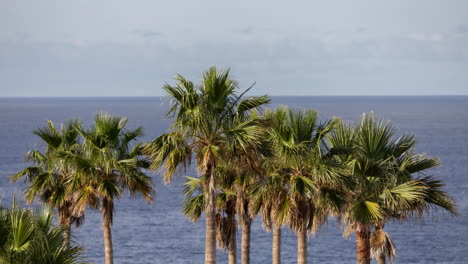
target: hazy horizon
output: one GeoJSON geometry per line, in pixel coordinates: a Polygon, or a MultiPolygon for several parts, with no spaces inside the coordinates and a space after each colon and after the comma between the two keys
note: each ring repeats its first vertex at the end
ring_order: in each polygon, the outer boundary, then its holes
{"type": "MultiPolygon", "coordinates": [[[[423,95],[414,95],[408,94],[410,95],[269,95],[273,98],[278,97],[293,97],[291,98],[298,97],[374,97],[378,98],[385,97],[468,97],[468,94],[445,94],[423,95]]],[[[40,99],[44,99],[51,98],[49,99],[60,98],[120,98],[165,98],[167,95],[160,95],[138,96],[127,95],[117,96],[109,96],[105,95],[99,96],[88,96],[83,96],[0,96],[0,99],[22,99],[20,98],[29,99],[27,98],[33,99],[35,98],[40,99]]],[[[261,96],[264,94],[251,94],[253,95],[246,94],[245,97],[256,96],[261,96]]]]}

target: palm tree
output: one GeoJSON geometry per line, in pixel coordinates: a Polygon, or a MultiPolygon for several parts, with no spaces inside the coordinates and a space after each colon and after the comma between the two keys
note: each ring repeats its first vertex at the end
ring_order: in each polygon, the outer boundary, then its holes
{"type": "Polygon", "coordinates": [[[296,233],[298,238],[298,263],[307,263],[307,233],[315,230],[325,221],[329,211],[333,207],[339,208],[340,200],[335,190],[344,180],[338,172],[342,168],[339,163],[335,162],[331,154],[326,152],[326,146],[324,138],[337,125],[337,119],[319,124],[316,111],[311,110],[295,111],[285,107],[281,107],[275,111],[267,114],[274,121],[269,133],[272,140],[277,158],[274,173],[284,178],[287,194],[275,213],[275,222],[279,224],[287,223],[292,231],[296,233]]]}
{"type": "MultiPolygon", "coordinates": [[[[219,191],[216,198],[216,206],[217,210],[216,217],[216,237],[218,247],[228,252],[228,264],[237,264],[237,248],[236,235],[237,231],[235,214],[236,216],[236,193],[232,190],[233,182],[235,176],[230,168],[222,165],[218,165],[216,174],[218,178],[216,181],[217,185],[216,187],[219,191]]],[[[186,176],[187,180],[185,183],[184,196],[186,197],[183,208],[183,212],[191,221],[195,222],[200,218],[201,214],[205,209],[205,198],[203,193],[203,189],[205,177],[195,178],[186,176]]]]}
{"type": "Polygon", "coordinates": [[[179,168],[186,168],[190,163],[192,154],[195,154],[198,172],[206,178],[204,187],[206,224],[205,263],[216,263],[216,208],[215,204],[216,190],[216,169],[219,163],[227,157],[227,153],[234,152],[241,149],[256,148],[258,144],[260,120],[256,118],[241,122],[236,121],[248,114],[251,110],[256,109],[271,100],[266,96],[242,99],[243,94],[237,95],[238,83],[229,78],[229,70],[220,72],[214,66],[202,74],[202,85],[196,86],[179,74],[176,78],[177,82],[176,86],[165,85],[163,88],[171,99],[171,106],[167,114],[168,117],[174,117],[174,122],[170,132],[162,135],[151,142],[145,147],[145,151],[152,160],[151,169],[157,170],[162,167],[164,171],[164,180],[168,183],[179,168]]]}
{"type": "Polygon", "coordinates": [[[90,130],[84,130],[81,126],[77,126],[77,130],[84,139],[81,147],[82,151],[78,156],[71,153],[62,153],[62,156],[67,158],[77,172],[70,182],[71,191],[76,198],[76,204],[75,211],[81,212],[88,206],[94,208],[100,208],[102,215],[105,252],[105,264],[113,264],[113,253],[111,229],[113,221],[114,201],[121,198],[127,189],[131,196],[141,195],[150,203],[153,199],[153,186],[152,179],[141,170],[148,167],[149,163],[141,156],[141,144],[137,144],[131,149],[130,144],[142,134],[142,127],[129,131],[125,130],[127,119],[120,117],[115,117],[102,113],[95,116],[94,125],[90,130]]]}
{"type": "Polygon", "coordinates": [[[339,155],[341,162],[347,163],[352,167],[353,185],[347,192],[348,202],[344,211],[343,219],[347,227],[346,235],[352,231],[356,232],[356,241],[357,263],[370,263],[371,255],[371,237],[373,242],[374,255],[382,262],[387,254],[392,261],[394,254],[394,247],[390,237],[382,230],[385,222],[392,219],[405,219],[414,215],[421,215],[430,207],[441,207],[455,213],[455,208],[452,200],[441,188],[440,182],[428,177],[416,178],[413,174],[423,175],[426,170],[438,165],[438,159],[427,157],[423,154],[414,154],[415,137],[406,135],[399,137],[395,137],[396,129],[387,122],[375,119],[372,113],[368,115],[364,114],[360,124],[354,127],[341,123],[335,133],[330,134],[328,139],[332,147],[343,150],[339,155]],[[371,228],[375,227],[375,233],[372,237],[371,228]]]}
{"type": "MultiPolygon", "coordinates": [[[[228,259],[231,264],[236,263],[236,236],[237,230],[235,216],[237,213],[239,220],[239,225],[242,231],[241,238],[241,260],[242,264],[246,264],[250,263],[250,253],[251,225],[256,213],[251,210],[251,206],[249,190],[253,182],[262,177],[264,171],[261,160],[271,156],[269,143],[265,137],[261,137],[261,142],[257,148],[241,149],[232,152],[226,153],[227,158],[221,160],[217,167],[217,172],[216,189],[220,191],[217,197],[217,204],[218,212],[216,216],[217,230],[217,238],[218,246],[223,249],[228,251],[228,259]]],[[[193,206],[199,206],[197,198],[193,197],[195,183],[200,183],[204,177],[198,179],[187,177],[185,196],[192,198],[187,199],[184,207],[184,211],[192,221],[196,221],[199,216],[200,208],[194,209],[193,206]]],[[[252,113],[236,120],[239,124],[248,121],[248,119],[263,118],[253,111],[252,113]]],[[[264,132],[266,122],[259,124],[264,132]]],[[[198,194],[202,192],[203,188],[197,188],[198,194]]]]}
{"type": "Polygon", "coordinates": [[[250,264],[251,234],[251,227],[253,220],[256,215],[252,209],[251,198],[249,190],[254,182],[255,181],[264,174],[260,166],[261,155],[258,150],[250,153],[244,153],[236,157],[232,157],[229,164],[230,167],[235,169],[234,176],[235,174],[235,179],[231,184],[231,189],[235,194],[234,199],[235,211],[238,216],[239,225],[242,231],[241,236],[241,264],[250,264]]]}
{"type": "MultiPolygon", "coordinates": [[[[271,148],[271,144],[266,136],[266,131],[269,121],[263,116],[259,116],[255,111],[251,115],[244,118],[259,118],[263,121],[260,128],[262,132],[261,135],[259,145],[255,148],[242,149],[235,152],[228,159],[226,166],[232,170],[232,177],[234,180],[230,182],[229,188],[235,192],[235,210],[238,217],[240,227],[242,231],[241,238],[241,264],[250,264],[251,234],[251,227],[253,220],[259,211],[254,209],[252,201],[251,189],[254,187],[256,182],[265,178],[266,172],[263,161],[272,157],[271,148]]],[[[239,122],[244,122],[244,119],[239,122]]]]}
{"type": "MultiPolygon", "coordinates": [[[[217,168],[217,185],[216,206],[217,210],[216,217],[216,235],[218,247],[228,252],[228,263],[233,264],[237,263],[237,244],[236,240],[237,226],[236,215],[238,210],[243,211],[239,218],[244,217],[243,221],[240,225],[242,229],[241,252],[241,263],[250,263],[250,230],[253,217],[249,209],[250,198],[246,186],[249,176],[243,175],[239,175],[239,168],[234,166],[240,164],[236,162],[227,164],[219,164],[217,168]],[[242,207],[238,209],[240,204],[242,207]],[[243,195],[243,197],[238,196],[243,195]]],[[[188,218],[194,222],[198,220],[205,208],[205,202],[203,193],[204,177],[198,178],[187,177],[185,185],[184,196],[187,197],[184,203],[183,212],[188,218]]]]}
{"type": "Polygon", "coordinates": [[[217,196],[219,196],[217,206],[219,209],[217,215],[217,239],[219,244],[221,244],[221,247],[228,251],[228,264],[237,264],[237,231],[236,210],[235,204],[236,200],[236,195],[228,189],[228,190],[222,192],[217,196]]]}
{"type": "MultiPolygon", "coordinates": [[[[277,217],[276,216],[280,210],[280,205],[284,203],[287,198],[288,193],[287,188],[287,178],[282,176],[277,173],[277,163],[272,152],[273,146],[270,139],[267,134],[266,141],[270,143],[263,149],[269,151],[266,155],[262,155],[261,166],[263,169],[264,176],[254,178],[254,182],[248,187],[248,196],[250,200],[251,207],[250,211],[252,216],[258,215],[260,213],[262,217],[262,225],[264,229],[269,232],[272,231],[272,264],[281,264],[281,228],[283,223],[277,222],[277,217]]],[[[268,120],[267,128],[273,125],[273,120],[268,120]]]]}
{"type": "Polygon", "coordinates": [[[36,212],[22,208],[14,202],[11,209],[0,208],[0,264],[21,264],[25,263],[38,264],[42,263],[59,264],[72,264],[85,263],[81,257],[82,247],[66,245],[65,241],[66,239],[64,228],[52,226],[53,212],[45,206],[40,211],[36,212]]]}
{"type": "Polygon", "coordinates": [[[75,128],[81,121],[76,120],[71,120],[61,125],[61,129],[57,130],[53,122],[49,121],[46,127],[34,130],[33,133],[41,138],[46,144],[46,150],[44,154],[35,149],[28,152],[25,159],[33,162],[34,166],[25,168],[16,174],[10,176],[12,181],[17,181],[23,177],[29,184],[25,192],[27,202],[30,203],[38,196],[42,202],[58,211],[58,221],[60,226],[64,228],[65,239],[64,240],[65,246],[69,247],[70,241],[70,228],[72,223],[79,225],[83,219],[83,214],[75,215],[72,213],[74,204],[73,198],[66,193],[67,186],[67,182],[74,171],[56,154],[61,151],[69,151],[73,153],[77,153],[78,137],[79,135],[75,128]]]}
{"type": "Polygon", "coordinates": [[[236,211],[238,215],[239,223],[242,231],[241,236],[241,264],[250,264],[251,234],[251,226],[253,221],[253,217],[250,211],[250,198],[248,194],[248,189],[253,179],[257,175],[253,175],[247,172],[240,174],[235,187],[236,191],[236,211]]]}
{"type": "Polygon", "coordinates": [[[276,216],[280,211],[280,205],[284,204],[287,198],[288,193],[287,188],[287,178],[275,173],[275,168],[270,159],[265,159],[264,166],[267,170],[267,177],[259,178],[249,189],[249,195],[252,201],[252,214],[255,215],[260,212],[262,216],[262,226],[268,231],[272,231],[272,264],[281,264],[281,231],[282,223],[278,223],[276,216]]]}

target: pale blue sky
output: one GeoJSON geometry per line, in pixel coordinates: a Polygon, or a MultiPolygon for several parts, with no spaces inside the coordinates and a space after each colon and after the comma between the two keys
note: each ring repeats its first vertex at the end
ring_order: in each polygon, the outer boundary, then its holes
{"type": "Polygon", "coordinates": [[[247,88],[253,81],[257,82],[252,94],[291,95],[411,95],[468,94],[468,0],[421,0],[289,1],[123,1],[83,0],[79,1],[49,0],[34,1],[16,0],[0,0],[0,97],[21,96],[162,96],[161,84],[172,81],[177,72],[197,81],[200,72],[212,65],[231,68],[232,75],[241,82],[241,87],[247,88]]]}

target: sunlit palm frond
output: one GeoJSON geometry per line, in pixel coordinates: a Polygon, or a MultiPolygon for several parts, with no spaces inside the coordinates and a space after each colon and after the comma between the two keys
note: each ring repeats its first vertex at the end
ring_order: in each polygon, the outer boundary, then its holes
{"type": "Polygon", "coordinates": [[[25,209],[14,203],[11,209],[0,208],[0,263],[16,264],[29,263],[71,264],[76,264],[87,263],[82,256],[82,248],[75,245],[67,246],[64,245],[64,232],[63,228],[52,225],[52,220],[53,214],[51,209],[45,207],[35,212],[25,209]]]}
{"type": "Polygon", "coordinates": [[[371,201],[361,200],[356,202],[351,205],[350,214],[352,218],[365,225],[367,225],[373,223],[373,222],[383,220],[384,215],[383,208],[377,203],[371,201]]]}
{"type": "Polygon", "coordinates": [[[184,201],[183,210],[182,210],[185,216],[186,215],[190,220],[194,222],[198,220],[205,208],[205,199],[203,194],[198,194],[200,195],[194,196],[189,198],[184,201]]]}

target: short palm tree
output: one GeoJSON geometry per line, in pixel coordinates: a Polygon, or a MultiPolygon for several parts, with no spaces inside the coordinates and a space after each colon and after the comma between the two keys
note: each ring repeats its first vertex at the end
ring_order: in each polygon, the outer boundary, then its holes
{"type": "Polygon", "coordinates": [[[258,119],[263,121],[260,125],[261,136],[259,139],[259,143],[256,148],[249,148],[239,149],[231,154],[226,161],[225,167],[227,172],[222,175],[230,175],[229,180],[222,181],[227,183],[225,188],[236,194],[232,198],[235,202],[235,212],[238,216],[238,222],[241,229],[241,264],[250,264],[251,234],[251,227],[253,220],[258,212],[254,210],[250,190],[256,182],[262,179],[266,176],[266,171],[262,162],[272,156],[271,147],[266,131],[268,123],[264,116],[259,116],[257,112],[252,112],[250,116],[246,116],[238,121],[242,123],[249,119],[258,119]]]}
{"type": "MultiPolygon", "coordinates": [[[[216,206],[217,210],[216,215],[216,237],[218,247],[228,252],[228,264],[237,264],[237,246],[236,235],[237,231],[236,220],[236,193],[232,189],[232,181],[234,180],[234,176],[229,168],[221,165],[217,169],[216,189],[220,191],[216,194],[216,206]]],[[[205,177],[199,177],[201,178],[186,177],[187,181],[185,183],[184,196],[186,197],[183,208],[183,212],[188,218],[194,222],[198,220],[205,209],[205,197],[203,193],[203,189],[205,177]]]]}
{"type": "Polygon", "coordinates": [[[275,223],[289,225],[290,229],[298,235],[298,263],[307,264],[307,236],[308,232],[316,230],[326,219],[331,208],[339,209],[341,199],[335,190],[342,185],[344,179],[340,173],[343,167],[333,159],[333,155],[326,152],[325,136],[333,130],[337,123],[337,119],[320,123],[317,119],[317,113],[312,110],[295,111],[285,107],[281,107],[275,111],[267,114],[271,119],[273,124],[269,132],[276,155],[274,175],[286,178],[279,182],[285,182],[285,190],[287,194],[275,213],[275,223]]]}
{"type": "Polygon", "coordinates": [[[79,225],[83,219],[83,214],[76,215],[72,214],[74,203],[73,197],[66,193],[68,179],[74,172],[58,154],[61,151],[68,151],[72,153],[77,153],[78,149],[78,133],[75,128],[80,122],[76,120],[71,120],[61,126],[61,130],[57,130],[53,122],[49,121],[46,127],[34,130],[33,133],[41,138],[46,144],[46,150],[44,154],[35,149],[28,152],[26,158],[34,163],[34,166],[26,168],[10,177],[13,181],[17,181],[23,177],[29,184],[25,192],[27,202],[30,203],[37,197],[44,203],[58,211],[58,219],[59,225],[65,229],[65,237],[64,242],[67,247],[70,243],[70,228],[72,223],[79,225]]]}
{"type": "Polygon", "coordinates": [[[234,180],[230,186],[231,190],[235,193],[235,211],[238,216],[239,225],[242,231],[241,240],[241,264],[250,264],[251,234],[251,226],[256,215],[256,210],[253,209],[252,198],[250,190],[258,180],[265,177],[265,171],[262,165],[262,159],[269,155],[269,146],[264,140],[258,149],[251,149],[247,152],[242,152],[237,155],[230,158],[228,165],[229,167],[234,169],[234,180]]]}
{"type": "Polygon", "coordinates": [[[165,85],[163,88],[171,99],[171,107],[166,115],[175,119],[170,132],[162,135],[151,142],[145,147],[145,151],[152,160],[151,168],[156,170],[162,167],[164,171],[164,181],[169,183],[178,168],[186,168],[190,163],[193,154],[195,154],[196,163],[199,174],[206,177],[204,189],[206,222],[205,263],[216,263],[216,208],[215,204],[216,190],[216,169],[219,163],[227,158],[229,153],[233,153],[240,149],[256,148],[259,142],[260,133],[259,126],[260,120],[256,118],[249,119],[244,122],[237,122],[238,119],[248,115],[250,111],[259,108],[271,100],[266,96],[242,99],[242,94],[237,96],[238,83],[229,78],[229,70],[220,72],[214,66],[202,74],[202,82],[198,87],[178,74],[176,78],[177,82],[176,86],[165,85]]]}
{"type": "Polygon", "coordinates": [[[84,139],[81,148],[81,152],[76,155],[72,153],[63,152],[62,156],[67,159],[76,172],[70,183],[70,191],[76,199],[75,212],[82,212],[86,207],[99,208],[102,214],[105,254],[105,264],[113,264],[113,253],[111,229],[113,221],[114,201],[121,198],[127,189],[131,196],[142,195],[149,203],[153,198],[153,186],[152,179],[144,173],[143,169],[147,168],[148,163],[141,154],[141,144],[136,144],[132,149],[130,144],[142,134],[142,128],[128,131],[124,129],[128,119],[117,117],[102,113],[95,116],[94,125],[89,131],[77,125],[77,130],[84,139]]]}
{"type": "MultiPolygon", "coordinates": [[[[234,157],[226,164],[218,164],[217,171],[216,189],[218,190],[216,197],[216,209],[217,207],[216,219],[217,245],[228,252],[228,263],[233,264],[237,263],[237,255],[236,251],[237,247],[236,235],[237,231],[237,227],[236,214],[241,213],[238,217],[242,230],[242,236],[241,261],[243,264],[250,263],[250,240],[251,224],[253,220],[249,204],[250,200],[248,189],[248,183],[253,175],[238,174],[241,172],[247,173],[241,167],[246,166],[241,164],[234,157]]],[[[198,178],[186,177],[188,179],[185,185],[184,195],[188,198],[184,202],[183,213],[187,216],[194,222],[198,220],[204,210],[204,201],[203,189],[205,177],[198,178]]]]}
{"type": "Polygon", "coordinates": [[[250,168],[243,167],[240,162],[236,162],[231,166],[238,166],[237,168],[242,170],[236,172],[237,176],[233,186],[236,194],[235,198],[236,200],[236,211],[238,218],[239,225],[242,231],[241,238],[241,264],[250,264],[251,235],[251,228],[254,216],[251,209],[251,198],[249,194],[249,188],[252,184],[256,177],[260,176],[261,172],[259,170],[257,173],[249,167],[250,168]]]}
{"type": "Polygon", "coordinates": [[[382,230],[385,222],[392,219],[404,219],[413,215],[420,215],[430,207],[441,207],[450,211],[455,212],[453,201],[441,188],[440,182],[434,181],[429,177],[415,178],[414,174],[420,175],[426,170],[437,165],[439,161],[421,154],[414,155],[415,136],[405,136],[395,137],[396,129],[387,122],[375,119],[372,113],[368,115],[364,114],[360,124],[355,127],[349,126],[342,123],[335,132],[329,135],[328,139],[331,146],[343,150],[339,156],[341,161],[352,166],[353,186],[347,190],[347,197],[348,201],[343,214],[343,219],[347,227],[346,235],[352,231],[356,232],[356,241],[357,263],[370,263],[371,255],[371,237],[373,242],[374,254],[381,262],[386,260],[384,255],[388,255],[392,261],[394,253],[393,243],[388,235],[382,230]],[[373,237],[371,236],[373,226],[377,230],[373,237]]]}
{"type": "Polygon", "coordinates": [[[276,169],[270,158],[264,160],[263,166],[267,171],[267,176],[262,178],[258,178],[256,182],[251,185],[249,189],[249,195],[251,200],[253,215],[261,214],[263,227],[268,231],[272,231],[272,264],[281,264],[281,231],[282,223],[278,223],[276,216],[280,211],[280,206],[286,202],[288,193],[287,188],[287,178],[276,173],[276,169]]]}
{"type": "Polygon", "coordinates": [[[11,209],[0,208],[0,264],[21,264],[25,263],[38,264],[46,263],[55,264],[72,264],[85,263],[81,257],[82,247],[66,245],[65,241],[66,239],[65,230],[60,227],[52,226],[52,222],[53,214],[51,210],[45,207],[41,210],[37,212],[22,208],[18,205],[14,203],[11,209]]]}

